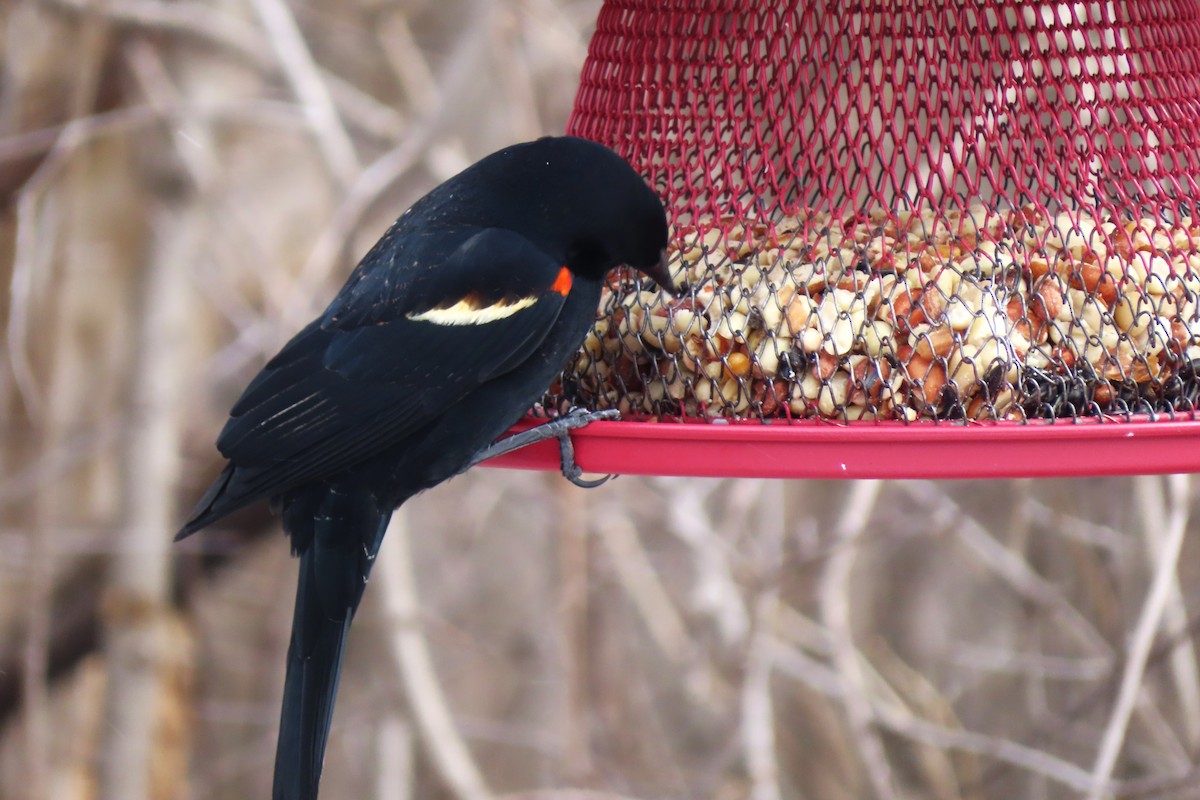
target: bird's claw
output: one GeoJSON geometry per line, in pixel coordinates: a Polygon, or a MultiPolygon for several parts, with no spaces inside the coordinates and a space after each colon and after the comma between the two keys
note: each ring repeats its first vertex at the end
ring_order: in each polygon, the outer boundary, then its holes
{"type": "Polygon", "coordinates": [[[597,479],[582,479],[583,471],[575,461],[573,443],[570,437],[570,431],[599,420],[614,420],[619,418],[619,410],[609,409],[598,411],[591,411],[581,408],[573,408],[557,419],[565,423],[554,434],[559,441],[561,474],[569,481],[576,486],[587,489],[596,488],[606,483],[615,476],[610,474],[597,479]]]}
{"type": "Polygon", "coordinates": [[[596,488],[603,485],[613,478],[618,477],[614,474],[608,474],[596,479],[585,479],[580,477],[584,472],[580,469],[576,468],[575,473],[569,473],[564,470],[563,475],[566,479],[576,486],[587,489],[596,488]]]}

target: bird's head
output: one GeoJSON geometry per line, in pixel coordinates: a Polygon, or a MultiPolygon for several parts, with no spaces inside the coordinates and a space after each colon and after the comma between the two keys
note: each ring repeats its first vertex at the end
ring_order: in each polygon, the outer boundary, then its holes
{"type": "Polygon", "coordinates": [[[505,194],[515,201],[508,209],[536,209],[536,214],[505,222],[561,258],[574,275],[598,282],[612,269],[623,264],[639,270],[665,290],[675,292],[667,267],[668,225],[661,200],[640,175],[616,153],[602,145],[575,137],[548,137],[508,148],[492,157],[501,159],[496,176],[503,174],[522,185],[509,184],[505,194]]]}

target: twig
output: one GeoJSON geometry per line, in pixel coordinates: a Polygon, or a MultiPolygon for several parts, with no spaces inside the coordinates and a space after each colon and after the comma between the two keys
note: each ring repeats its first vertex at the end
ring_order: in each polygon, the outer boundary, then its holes
{"type": "MultiPolygon", "coordinates": [[[[44,267],[50,260],[38,241],[38,204],[43,187],[57,166],[53,159],[44,161],[19,194],[17,202],[15,245],[10,283],[10,304],[7,328],[7,345],[10,365],[16,389],[30,418],[37,424],[41,416],[42,399],[30,358],[28,339],[30,320],[39,276],[44,283],[50,270],[44,267]]],[[[60,144],[68,135],[69,128],[59,139],[60,144]]]]}
{"type": "Polygon", "coordinates": [[[398,715],[389,714],[379,721],[375,751],[376,768],[375,797],[393,800],[410,800],[413,796],[414,768],[412,731],[406,721],[398,715]]]}
{"type": "Polygon", "coordinates": [[[381,156],[361,172],[349,188],[329,222],[319,235],[307,259],[292,284],[292,290],[286,293],[281,303],[281,327],[287,328],[298,325],[312,313],[311,306],[316,287],[330,275],[346,247],[349,236],[372,205],[386,189],[417,164],[437,132],[433,125],[417,125],[399,145],[381,156]]]}
{"type": "Polygon", "coordinates": [[[341,187],[349,186],[361,169],[354,146],[332,101],[329,90],[316,65],[293,15],[283,0],[252,0],[286,76],[305,109],[318,145],[333,176],[341,187]]]}
{"type": "Polygon", "coordinates": [[[386,190],[420,162],[424,161],[439,179],[445,179],[467,165],[465,155],[459,145],[438,143],[444,129],[460,105],[459,98],[473,86],[478,74],[477,66],[478,52],[484,49],[490,25],[490,5],[485,5],[469,16],[472,24],[459,39],[447,60],[449,66],[442,76],[438,92],[440,101],[429,113],[418,115],[398,145],[374,161],[356,177],[329,223],[321,233],[281,307],[285,327],[302,323],[311,312],[310,304],[316,287],[330,275],[346,247],[348,238],[363,216],[386,190]]]}
{"type": "MultiPolygon", "coordinates": [[[[779,604],[779,592],[777,580],[771,580],[754,601],[754,627],[748,647],[741,696],[741,738],[746,767],[751,783],[751,799],[756,800],[778,800],[782,796],[779,781],[780,770],[776,754],[775,715],[771,693],[776,617],[779,604]]],[[[757,498],[759,511],[758,543],[764,552],[763,573],[777,573],[784,538],[781,482],[758,482],[759,493],[757,498]]]]}
{"type": "Polygon", "coordinates": [[[188,103],[170,76],[159,52],[144,39],[134,38],[126,46],[126,56],[134,76],[150,104],[161,113],[171,132],[176,154],[197,192],[194,219],[197,225],[209,230],[209,213],[216,217],[210,224],[221,234],[207,238],[210,253],[224,270],[196,270],[193,277],[214,301],[214,306],[243,331],[259,318],[247,305],[238,303],[241,293],[233,290],[223,276],[246,273],[240,267],[242,261],[254,261],[256,238],[245,222],[254,215],[246,213],[234,199],[226,197],[216,202],[221,176],[221,158],[210,122],[198,104],[188,103]]]}
{"type": "Polygon", "coordinates": [[[668,519],[670,532],[692,550],[695,575],[691,597],[695,612],[712,619],[723,645],[732,646],[745,640],[750,630],[749,614],[733,577],[726,551],[704,507],[707,497],[723,485],[721,481],[669,478],[659,478],[656,482],[665,489],[664,496],[668,497],[668,519]]]}
{"type": "Polygon", "coordinates": [[[646,625],[651,639],[662,654],[675,661],[685,660],[691,646],[685,622],[675,607],[652,565],[641,542],[637,531],[624,511],[615,509],[602,515],[595,525],[600,542],[605,548],[618,580],[646,625]]]}
{"type": "MultiPolygon", "coordinates": [[[[269,55],[269,46],[260,31],[231,14],[221,12],[209,4],[184,0],[176,2],[161,2],[157,0],[106,0],[102,3],[89,4],[88,0],[47,0],[52,5],[74,13],[102,15],[111,24],[190,37],[207,44],[227,51],[260,72],[275,73],[279,68],[279,63],[269,55]]],[[[406,126],[402,115],[342,78],[318,67],[322,79],[328,88],[333,101],[348,120],[362,131],[380,139],[393,140],[400,136],[406,126]]]]}
{"type": "Polygon", "coordinates": [[[54,552],[49,543],[54,527],[51,518],[58,499],[44,488],[38,493],[34,511],[34,520],[27,533],[26,540],[29,552],[25,573],[26,631],[21,657],[24,671],[21,684],[24,719],[23,729],[25,750],[24,763],[27,797],[31,800],[47,800],[50,796],[49,747],[50,717],[49,694],[47,683],[52,595],[51,577],[54,573],[54,552]]]}
{"type": "Polygon", "coordinates": [[[932,517],[930,528],[954,529],[954,541],[964,546],[980,563],[999,577],[1022,598],[1038,607],[1050,610],[1062,625],[1089,649],[1103,655],[1112,656],[1112,649],[1089,621],[1062,594],[1061,590],[1040,576],[1022,559],[994,539],[979,521],[968,514],[945,492],[932,483],[924,481],[906,481],[896,485],[924,507],[932,517]]]}
{"type": "Polygon", "coordinates": [[[262,40],[254,29],[231,15],[217,12],[211,5],[199,2],[160,2],[156,0],[106,0],[102,3],[93,3],[88,0],[47,0],[48,4],[63,10],[85,15],[103,15],[110,23],[135,26],[184,34],[212,42],[262,66],[269,62],[262,52],[262,40]]]}
{"type": "Polygon", "coordinates": [[[1115,704],[1100,745],[1092,772],[1094,787],[1088,796],[1090,800],[1100,800],[1104,795],[1125,738],[1125,734],[1138,697],[1149,654],[1156,634],[1160,627],[1173,584],[1186,528],[1186,478],[1171,477],[1172,511],[1169,517],[1168,526],[1156,556],[1157,563],[1152,582],[1129,644],[1127,658],[1115,704]]]}
{"type": "Polygon", "coordinates": [[[548,47],[555,51],[559,62],[571,65],[577,68],[583,64],[587,52],[588,38],[581,34],[594,19],[587,4],[578,4],[577,9],[570,9],[563,4],[552,0],[526,0],[518,5],[523,25],[542,27],[545,33],[537,37],[540,47],[548,47]],[[577,20],[568,15],[569,10],[576,11],[584,17],[577,20]]]}
{"type": "Polygon", "coordinates": [[[181,363],[178,356],[184,321],[186,270],[191,266],[203,235],[200,228],[169,224],[167,212],[160,211],[162,235],[147,269],[138,316],[142,319],[132,393],[139,424],[130,428],[123,454],[126,520],[112,564],[110,596],[106,605],[106,657],[109,670],[104,727],[105,735],[100,797],[112,800],[147,796],[154,748],[152,741],[165,633],[164,625],[170,582],[170,540],[164,533],[173,527],[174,493],[180,470],[180,427],[177,413],[181,363]]]}
{"type": "MultiPolygon", "coordinates": [[[[893,733],[933,746],[985,756],[1045,777],[1076,791],[1086,791],[1093,786],[1092,777],[1087,770],[1043,751],[1010,740],[969,731],[951,729],[916,717],[892,703],[876,703],[873,710],[875,723],[893,733]]],[[[835,670],[810,657],[798,649],[777,639],[773,644],[775,651],[774,662],[779,673],[797,680],[818,693],[845,701],[845,688],[843,679],[835,670]]]]}
{"type": "Polygon", "coordinates": [[[537,110],[536,91],[522,43],[517,9],[503,5],[498,12],[495,27],[495,36],[500,51],[510,55],[501,60],[493,74],[505,95],[509,98],[508,111],[511,134],[514,138],[523,139],[543,133],[542,123],[537,110]]]}
{"type": "Polygon", "coordinates": [[[473,742],[483,742],[499,744],[508,749],[526,749],[544,758],[556,760],[562,759],[566,749],[560,732],[538,721],[506,720],[493,717],[484,717],[472,716],[456,713],[455,718],[456,725],[465,738],[473,742]]]}
{"type": "Polygon", "coordinates": [[[651,639],[662,654],[682,670],[684,684],[690,703],[716,713],[721,708],[722,694],[729,687],[708,660],[694,658],[696,648],[691,639],[686,622],[671,598],[626,512],[613,508],[599,517],[595,529],[601,543],[605,548],[618,580],[645,624],[651,639]]]}
{"type": "Polygon", "coordinates": [[[777,632],[784,640],[823,657],[828,657],[831,653],[831,648],[828,631],[822,626],[790,605],[784,604],[777,615],[777,632]]]}
{"type": "MultiPolygon", "coordinates": [[[[461,44],[456,47],[450,61],[452,67],[447,73],[444,88],[440,88],[431,67],[409,25],[409,10],[398,9],[383,20],[379,28],[380,46],[414,112],[414,116],[423,125],[441,127],[444,116],[455,104],[452,96],[462,91],[462,75],[466,73],[459,64],[468,61],[462,57],[468,53],[461,44]]],[[[448,130],[445,135],[430,143],[424,157],[425,164],[437,178],[443,179],[458,172],[470,163],[459,134],[448,130]]],[[[480,10],[473,31],[483,31],[488,28],[490,11],[488,7],[480,10]]],[[[473,39],[480,34],[471,31],[466,38],[473,39]]]]}
{"type": "Polygon", "coordinates": [[[777,637],[772,639],[773,663],[780,673],[799,681],[812,690],[831,698],[842,700],[846,697],[843,682],[834,669],[806,653],[798,647],[777,637]]]}
{"type": "MultiPolygon", "coordinates": [[[[951,729],[961,729],[962,724],[949,697],[920,671],[907,663],[883,640],[872,648],[873,660],[865,664],[873,670],[870,676],[875,704],[893,708],[900,714],[951,729]]],[[[948,749],[915,742],[907,762],[913,764],[914,769],[905,787],[915,789],[916,796],[951,800],[984,800],[984,793],[981,778],[982,771],[979,758],[969,753],[951,753],[948,749]],[[923,779],[923,784],[912,786],[917,778],[923,779]]],[[[1040,776],[1033,776],[1037,781],[1042,782],[1040,776]]]]}
{"type": "Polygon", "coordinates": [[[1091,547],[1103,548],[1117,556],[1124,556],[1130,549],[1130,543],[1127,536],[1110,526],[1064,513],[1033,497],[1029,497],[1025,500],[1032,521],[1060,535],[1074,539],[1091,547]]]}
{"type": "Polygon", "coordinates": [[[969,668],[1000,674],[1027,675],[1041,680],[1050,679],[1064,681],[1092,682],[1106,679],[1113,669],[1113,659],[1101,656],[1082,658],[1059,657],[1038,653],[1018,652],[973,645],[958,645],[952,657],[953,662],[969,668]]]}
{"type": "Polygon", "coordinates": [[[438,103],[437,83],[428,62],[424,57],[409,24],[409,13],[407,9],[396,8],[381,21],[377,30],[383,56],[395,74],[412,108],[420,118],[435,113],[438,103]]]}
{"type": "Polygon", "coordinates": [[[104,72],[103,67],[112,34],[111,26],[107,20],[99,16],[87,16],[81,23],[78,40],[73,57],[75,71],[68,111],[71,118],[83,116],[95,106],[99,83],[104,72]]]}
{"type": "MultiPolygon", "coordinates": [[[[1164,514],[1168,507],[1162,491],[1163,482],[1154,476],[1138,476],[1132,480],[1147,556],[1152,563],[1164,547],[1163,539],[1166,532],[1187,524],[1188,508],[1186,500],[1188,493],[1188,480],[1186,476],[1177,475],[1166,478],[1170,493],[1169,514],[1164,514]]],[[[1169,662],[1179,707],[1179,714],[1188,750],[1193,751],[1200,745],[1200,670],[1197,666],[1195,650],[1190,642],[1183,642],[1171,651],[1169,662]]],[[[1168,591],[1167,603],[1163,613],[1163,634],[1170,636],[1178,634],[1188,628],[1188,613],[1178,574],[1173,571],[1168,591]]]]}
{"type": "Polygon", "coordinates": [[[391,652],[424,746],[434,767],[451,794],[458,800],[490,800],[492,794],[454,723],[434,668],[426,639],[421,626],[405,509],[401,507],[394,514],[375,569],[379,572],[378,588],[384,614],[392,619],[391,652]]]}
{"type": "MultiPolygon", "coordinates": [[[[1021,479],[1012,482],[1011,506],[1006,541],[1007,549],[1023,555],[1028,552],[1033,531],[1034,499],[1035,484],[1029,479],[1021,479]]],[[[1046,671],[1035,668],[1027,672],[1020,686],[1025,706],[1033,717],[1045,714],[1048,708],[1046,678],[1046,671]]],[[[1021,627],[1014,646],[1019,650],[1030,650],[1041,655],[1043,625],[1041,620],[1033,619],[1030,624],[1021,627]]],[[[1032,800],[1048,800],[1048,782],[1043,776],[1031,775],[1025,790],[1032,800]]],[[[993,661],[1008,665],[1012,662],[1015,653],[1011,649],[1005,653],[997,653],[993,661]]],[[[973,775],[974,785],[981,791],[983,785],[979,775],[973,775]]],[[[1105,663],[1105,668],[1111,669],[1110,665],[1105,663]]]]}
{"type": "Polygon", "coordinates": [[[835,545],[820,579],[819,596],[821,615],[829,632],[833,663],[843,686],[843,699],[851,731],[877,798],[895,797],[895,787],[883,744],[873,723],[874,714],[858,652],[853,642],[849,600],[851,594],[850,579],[857,556],[857,544],[864,533],[880,491],[880,483],[874,480],[852,482],[843,504],[843,510],[835,525],[835,545]]]}
{"type": "Polygon", "coordinates": [[[1200,766],[1195,766],[1178,774],[1162,776],[1154,776],[1133,779],[1123,782],[1115,796],[1121,800],[1169,800],[1177,797],[1183,800],[1194,800],[1200,781],[1200,766]]]}
{"type": "Polygon", "coordinates": [[[892,707],[878,708],[877,723],[890,731],[937,747],[950,748],[993,758],[1044,776],[1076,791],[1086,791],[1094,788],[1093,776],[1086,770],[1048,753],[1008,740],[967,731],[953,730],[897,711],[892,707]]]}
{"type": "MultiPolygon", "coordinates": [[[[43,485],[35,496],[32,524],[28,527],[25,602],[25,638],[20,651],[22,663],[21,695],[24,706],[24,794],[32,800],[43,800],[50,796],[50,711],[48,686],[55,549],[52,545],[57,519],[62,517],[60,496],[43,485]]],[[[45,286],[51,272],[48,247],[39,246],[38,206],[42,191],[73,149],[62,149],[69,136],[73,142],[79,129],[63,129],[55,142],[54,156],[41,163],[18,197],[16,244],[12,268],[9,328],[9,349],[14,381],[34,425],[41,451],[56,449],[64,427],[57,423],[72,412],[63,410],[66,386],[54,397],[56,378],[51,378],[50,397],[42,398],[37,388],[26,340],[38,279],[45,286]],[[49,408],[43,408],[44,398],[49,408]]],[[[96,86],[106,49],[107,27],[93,20],[81,27],[79,45],[74,55],[74,72],[67,112],[74,118],[94,105],[96,86]]]]}
{"type": "Polygon", "coordinates": [[[215,146],[210,130],[198,120],[195,108],[186,104],[171,80],[157,50],[144,39],[133,39],[126,47],[125,51],[131,70],[148,101],[171,124],[172,136],[178,157],[203,196],[210,190],[219,169],[215,146]]]}
{"type": "Polygon", "coordinates": [[[586,507],[588,495],[555,475],[550,477],[556,510],[555,538],[558,560],[558,621],[561,638],[566,687],[566,708],[563,717],[564,771],[569,780],[582,783],[588,781],[593,772],[589,718],[590,655],[588,622],[589,610],[590,560],[586,507]]]}
{"type": "Polygon", "coordinates": [[[151,108],[133,107],[112,112],[74,119],[58,129],[52,149],[18,193],[16,239],[10,283],[10,303],[7,327],[7,348],[15,385],[29,415],[35,422],[39,419],[43,401],[30,360],[28,340],[33,304],[39,288],[51,280],[53,271],[49,267],[53,239],[46,235],[47,243],[39,241],[39,206],[42,196],[53,180],[79,149],[100,137],[128,132],[157,121],[151,108]]]}

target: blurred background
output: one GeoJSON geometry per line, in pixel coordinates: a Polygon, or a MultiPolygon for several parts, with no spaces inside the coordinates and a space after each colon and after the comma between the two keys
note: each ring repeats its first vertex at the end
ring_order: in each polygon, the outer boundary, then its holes
{"type": "MultiPolygon", "coordinates": [[[[174,547],[170,536],[221,463],[212,443],[234,398],[267,357],[330,298],[356,260],[413,199],[498,146],[564,130],[599,0],[496,0],[11,0],[0,4],[0,284],[4,290],[0,385],[0,797],[36,800],[267,798],[296,571],[276,521],[260,506],[174,547]]],[[[588,493],[552,475],[478,469],[413,501],[395,521],[351,638],[323,781],[323,798],[635,799],[1200,797],[1200,685],[1194,644],[1200,553],[1187,537],[1197,496],[1188,477],[997,482],[812,483],[623,477],[588,493]]]]}

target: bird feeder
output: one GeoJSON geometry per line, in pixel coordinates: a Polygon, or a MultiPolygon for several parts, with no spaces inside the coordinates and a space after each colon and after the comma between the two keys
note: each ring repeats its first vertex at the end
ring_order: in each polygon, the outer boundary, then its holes
{"type": "MultiPolygon", "coordinates": [[[[620,409],[622,421],[594,423],[574,436],[577,460],[587,470],[616,473],[777,477],[995,477],[1197,471],[1200,463],[1200,188],[1200,4],[1126,1],[1041,4],[995,0],[904,4],[714,0],[606,0],[590,45],[568,132],[609,145],[639,169],[664,198],[672,226],[671,263],[687,295],[675,299],[620,275],[609,286],[596,326],[545,404],[620,409]]],[[[508,455],[505,465],[555,469],[559,451],[551,444],[508,455]]]]}

